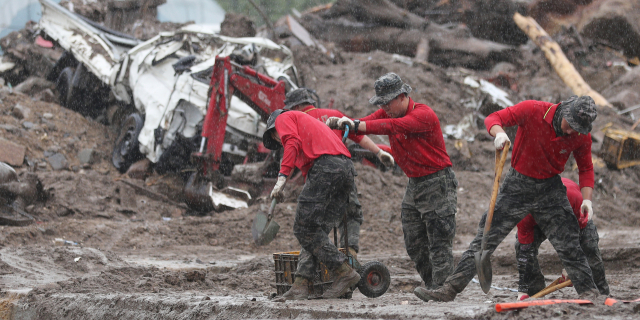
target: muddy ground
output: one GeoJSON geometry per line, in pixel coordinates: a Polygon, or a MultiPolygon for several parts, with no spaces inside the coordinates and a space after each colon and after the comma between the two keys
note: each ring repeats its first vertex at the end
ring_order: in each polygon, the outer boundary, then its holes
{"type": "MultiPolygon", "coordinates": [[[[39,221],[24,227],[0,226],[0,287],[4,298],[15,302],[14,314],[24,318],[92,319],[267,318],[361,318],[540,319],[630,319],[640,317],[638,305],[534,307],[520,311],[495,313],[494,303],[516,301],[515,291],[493,289],[485,296],[474,282],[452,303],[424,303],[411,293],[421,281],[405,251],[400,216],[400,205],[408,178],[356,163],[357,183],[364,212],[359,255],[361,261],[381,260],[391,271],[392,283],[386,295],[371,300],[356,292],[352,300],[272,303],[276,291],[272,253],[299,249],[292,232],[296,202],[279,203],[274,217],[282,226],[274,242],[259,248],[252,241],[250,228],[255,213],[266,208],[267,199],[260,199],[250,208],[192,216],[182,205],[140,192],[126,181],[179,200],[180,177],[154,175],[142,181],[121,176],[109,161],[116,130],[52,103],[42,102],[4,88],[0,92],[0,136],[27,147],[26,164],[17,171],[35,171],[52,196],[49,200],[26,208],[39,221]],[[80,165],[77,152],[90,147],[99,154],[96,164],[80,165]],[[69,164],[62,170],[54,170],[46,158],[54,153],[62,153],[69,164]],[[20,120],[11,112],[18,103],[31,109],[28,116],[20,120]],[[55,238],[69,240],[76,245],[56,246],[55,238]]],[[[334,107],[358,118],[376,110],[368,103],[375,79],[388,72],[398,72],[413,88],[412,97],[433,107],[443,126],[458,123],[469,111],[464,105],[465,100],[482,98],[462,82],[466,76],[491,77],[494,71],[477,71],[424,64],[406,65],[384,52],[357,53],[339,52],[339,64],[318,52],[302,46],[293,48],[306,87],[316,88],[325,106],[333,99],[334,107]]],[[[600,140],[596,139],[594,146],[596,178],[594,208],[612,296],[618,299],[639,298],[640,262],[640,187],[640,166],[619,170],[608,169],[597,156],[600,140]]],[[[485,129],[473,128],[473,141],[466,142],[467,149],[456,149],[453,138],[446,141],[459,183],[457,227],[454,249],[457,260],[473,237],[481,214],[488,208],[493,177],[494,149],[485,129]]],[[[511,65],[519,86],[506,88],[514,102],[529,99],[557,101],[571,94],[538,51],[524,44],[520,65],[511,65]]],[[[493,256],[494,285],[503,288],[518,288],[512,233],[493,256]]],[[[610,82],[630,72],[606,65],[618,56],[604,49],[586,57],[592,67],[582,70],[586,79],[599,79],[596,74],[608,75],[610,82]]],[[[559,276],[561,265],[548,241],[541,252],[541,264],[549,282],[559,276]]],[[[600,131],[607,123],[626,128],[630,120],[602,107],[593,131],[600,131]]],[[[555,298],[577,298],[575,290],[568,288],[549,296],[555,298]]],[[[577,180],[577,172],[571,159],[562,175],[577,180]]]]}

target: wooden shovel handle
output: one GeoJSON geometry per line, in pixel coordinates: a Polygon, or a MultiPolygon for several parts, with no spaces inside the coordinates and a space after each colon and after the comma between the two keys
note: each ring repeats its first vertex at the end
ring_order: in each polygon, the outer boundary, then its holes
{"type": "MultiPolygon", "coordinates": [[[[507,157],[510,145],[508,140],[503,147],[502,151],[496,149],[496,160],[495,175],[492,193],[490,205],[483,233],[483,240],[486,239],[486,234],[488,233],[490,229],[496,202],[497,197],[499,189],[500,180],[505,162],[507,157]]],[[[484,250],[484,245],[486,242],[486,240],[482,244],[482,250],[484,250]]]]}
{"type": "Polygon", "coordinates": [[[566,281],[561,283],[554,286],[548,287],[544,289],[532,296],[532,298],[539,298],[556,291],[562,288],[572,285],[571,279],[566,281]]]}

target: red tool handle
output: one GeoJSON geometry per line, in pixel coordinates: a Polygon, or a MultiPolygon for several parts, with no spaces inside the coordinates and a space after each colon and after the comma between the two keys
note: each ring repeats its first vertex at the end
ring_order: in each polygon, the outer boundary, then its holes
{"type": "Polygon", "coordinates": [[[511,303],[499,303],[494,306],[497,312],[509,311],[519,309],[526,308],[532,306],[550,305],[557,304],[569,303],[582,304],[594,304],[588,300],[583,300],[575,299],[571,300],[550,299],[546,300],[539,300],[527,301],[511,303]]]}

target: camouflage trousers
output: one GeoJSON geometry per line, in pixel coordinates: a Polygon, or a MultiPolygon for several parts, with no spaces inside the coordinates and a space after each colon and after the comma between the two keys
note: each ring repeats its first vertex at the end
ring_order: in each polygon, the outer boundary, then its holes
{"type": "Polygon", "coordinates": [[[337,247],[331,242],[328,235],[334,226],[338,225],[346,212],[349,205],[349,196],[354,188],[354,177],[356,173],[351,160],[345,156],[323,155],[315,160],[313,166],[307,175],[307,179],[302,191],[298,198],[298,204],[294,224],[294,234],[302,247],[301,258],[308,262],[299,263],[296,274],[312,280],[319,263],[323,263],[329,270],[334,270],[347,260],[347,256],[339,251],[337,247]]]}
{"type": "MultiPolygon", "coordinates": [[[[360,227],[363,221],[363,216],[362,209],[357,196],[357,191],[355,182],[349,196],[349,203],[347,209],[347,238],[349,246],[359,253],[359,243],[360,227]]],[[[301,276],[308,279],[312,279],[315,275],[318,269],[318,265],[314,261],[310,253],[302,248],[300,252],[298,263],[298,267],[296,275],[301,276]]],[[[337,227],[338,232],[340,236],[339,241],[340,247],[345,248],[344,220],[341,218],[337,227]]]]}
{"type": "MultiPolygon", "coordinates": [[[[579,294],[596,288],[586,256],[580,245],[578,223],[566,195],[566,188],[562,183],[560,176],[544,179],[536,179],[525,176],[512,169],[506,175],[498,194],[491,226],[487,240],[486,248],[491,254],[510,232],[527,214],[531,213],[543,233],[548,236],[549,240],[558,254],[576,290],[579,294]]],[[[476,274],[474,255],[480,250],[487,213],[486,211],[481,218],[476,236],[470,245],[468,250],[464,253],[454,272],[446,281],[459,293],[463,290],[476,274]]]]}
{"type": "MultiPolygon", "coordinates": [[[[518,269],[519,273],[519,287],[518,291],[526,293],[530,296],[532,296],[545,288],[545,280],[537,259],[539,247],[547,238],[539,227],[534,227],[534,241],[530,244],[522,244],[516,240],[515,245],[518,269]]],[[[586,256],[593,275],[594,281],[600,293],[604,295],[609,295],[610,291],[605,275],[605,271],[604,266],[598,245],[599,239],[596,226],[593,221],[589,221],[584,229],[580,229],[580,245],[586,256]]]]}
{"type": "Polygon", "coordinates": [[[415,264],[416,268],[427,288],[440,287],[453,270],[453,264],[452,243],[455,235],[456,227],[455,215],[457,211],[457,190],[458,184],[455,174],[451,168],[446,168],[433,174],[422,177],[409,179],[402,205],[402,222],[405,246],[408,254],[415,264]]]}

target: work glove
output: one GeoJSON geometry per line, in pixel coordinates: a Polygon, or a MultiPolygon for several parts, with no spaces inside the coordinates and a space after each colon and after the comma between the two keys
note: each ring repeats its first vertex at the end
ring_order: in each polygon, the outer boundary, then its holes
{"type": "Polygon", "coordinates": [[[279,176],[277,181],[270,195],[271,198],[275,198],[278,202],[283,202],[284,198],[284,186],[286,182],[287,177],[285,176],[279,176]]]}
{"type": "Polygon", "coordinates": [[[381,149],[380,149],[378,153],[376,155],[378,158],[385,166],[390,168],[394,166],[395,162],[393,156],[390,154],[381,149]]]}
{"type": "Polygon", "coordinates": [[[334,117],[330,117],[326,122],[326,123],[331,129],[335,129],[344,130],[346,125],[348,125],[349,126],[351,130],[353,130],[355,125],[353,121],[344,115],[342,118],[334,117]]]}
{"type": "Polygon", "coordinates": [[[355,125],[353,121],[349,118],[345,116],[338,120],[338,127],[340,130],[344,130],[347,125],[349,126],[350,130],[354,130],[355,125]]]}
{"type": "Polygon", "coordinates": [[[338,121],[341,119],[337,117],[329,117],[326,122],[326,125],[330,127],[328,128],[334,129],[338,129],[338,121]]]}
{"type": "Polygon", "coordinates": [[[510,140],[507,135],[506,133],[502,132],[498,133],[497,133],[494,141],[494,145],[496,149],[497,150],[501,150],[503,149],[506,142],[510,142],[510,140]]]}
{"type": "Polygon", "coordinates": [[[526,293],[522,292],[518,292],[518,299],[516,300],[521,301],[522,301],[529,298],[530,296],[526,293]]]}
{"type": "Polygon", "coordinates": [[[583,200],[581,207],[581,213],[587,216],[587,221],[591,221],[593,219],[594,215],[592,205],[592,201],[588,200],[583,200]]]}

